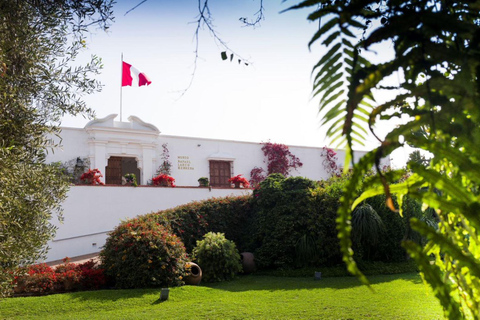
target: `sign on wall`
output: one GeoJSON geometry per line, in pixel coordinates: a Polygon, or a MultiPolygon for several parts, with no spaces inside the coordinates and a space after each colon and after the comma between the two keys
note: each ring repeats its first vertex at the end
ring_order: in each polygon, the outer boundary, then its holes
{"type": "Polygon", "coordinates": [[[181,170],[194,170],[194,168],[190,160],[189,156],[179,156],[177,157],[178,169],[181,170]]]}

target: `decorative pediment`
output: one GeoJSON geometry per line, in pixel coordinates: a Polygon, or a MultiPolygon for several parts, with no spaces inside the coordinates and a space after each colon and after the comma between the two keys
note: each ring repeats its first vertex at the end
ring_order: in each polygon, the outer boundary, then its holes
{"type": "Polygon", "coordinates": [[[113,131],[120,131],[124,130],[129,131],[140,131],[153,133],[157,135],[161,133],[158,128],[152,124],[147,123],[135,116],[130,116],[128,119],[129,122],[122,122],[113,120],[117,117],[117,114],[112,114],[102,118],[93,120],[87,123],[85,127],[86,131],[92,131],[92,129],[96,129],[105,130],[111,129],[113,131]]]}

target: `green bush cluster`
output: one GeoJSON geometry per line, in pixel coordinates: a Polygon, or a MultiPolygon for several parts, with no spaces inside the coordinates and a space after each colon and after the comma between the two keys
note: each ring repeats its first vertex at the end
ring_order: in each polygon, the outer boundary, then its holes
{"type": "MultiPolygon", "coordinates": [[[[342,256],[340,251],[336,228],[336,218],[344,185],[348,180],[348,176],[331,178],[330,180],[316,183],[308,179],[299,177],[287,178],[274,173],[268,177],[253,194],[254,223],[253,242],[251,249],[255,251],[255,257],[260,268],[285,268],[315,266],[330,266],[342,263],[342,256]]],[[[392,212],[385,206],[385,196],[378,196],[368,200],[362,207],[371,208],[370,215],[360,216],[360,211],[357,219],[353,219],[352,232],[355,252],[357,259],[368,261],[398,262],[407,260],[406,252],[401,246],[402,240],[409,239],[421,241],[418,235],[409,229],[407,221],[410,216],[421,217],[421,208],[415,201],[406,197],[403,202],[405,218],[392,212]]]]}
{"type": "Polygon", "coordinates": [[[148,214],[139,219],[152,219],[170,229],[178,236],[182,239],[188,253],[190,253],[196,245],[197,241],[202,239],[205,234],[209,232],[219,232],[224,233],[227,238],[235,242],[237,246],[240,250],[244,251],[249,238],[249,226],[252,221],[251,200],[250,196],[214,198],[206,200],[193,202],[170,209],[148,214]]]}
{"type": "Polygon", "coordinates": [[[202,280],[206,282],[216,282],[229,280],[234,278],[236,274],[242,271],[241,258],[234,242],[226,239],[224,233],[218,233],[210,232],[204,235],[203,240],[197,241],[197,245],[193,250],[193,256],[203,273],[202,280]]]}
{"type": "Polygon", "coordinates": [[[295,248],[298,240],[305,234],[310,238],[309,230],[306,230],[310,223],[316,223],[312,219],[312,215],[315,211],[312,190],[315,186],[313,181],[303,178],[297,177],[285,179],[282,174],[272,174],[267,179],[260,183],[260,187],[254,191],[253,198],[253,206],[255,209],[254,222],[254,233],[252,249],[255,249],[255,257],[259,267],[263,268],[274,267],[279,268],[290,266],[294,266],[296,253],[295,248]]]}
{"type": "Polygon", "coordinates": [[[100,255],[106,275],[112,278],[118,288],[166,287],[175,286],[183,284],[184,269],[187,257],[184,245],[179,237],[172,233],[171,230],[151,219],[133,219],[122,223],[111,232],[100,255]]]}
{"type": "MultiPolygon", "coordinates": [[[[115,278],[119,287],[138,287],[180,284],[187,252],[195,254],[204,273],[204,281],[217,281],[225,278],[218,268],[226,267],[215,260],[208,261],[208,254],[215,254],[217,244],[213,247],[207,241],[222,242],[216,233],[220,233],[241,251],[254,252],[257,266],[261,269],[287,269],[303,267],[335,266],[343,263],[336,228],[337,212],[344,187],[349,177],[335,177],[325,181],[316,182],[300,177],[286,178],[279,174],[272,174],[255,189],[252,196],[217,198],[196,202],[149,214],[124,222],[110,235],[102,255],[108,274],[115,278]],[[208,238],[201,239],[208,233],[208,238]],[[208,270],[213,270],[210,276],[208,270]]],[[[423,218],[419,205],[413,199],[403,198],[404,218],[386,208],[384,195],[366,200],[360,207],[363,211],[355,212],[352,221],[353,246],[356,258],[360,262],[379,261],[388,263],[405,261],[408,257],[401,245],[402,241],[408,239],[421,242],[420,236],[410,229],[407,221],[412,216],[423,218]]],[[[236,269],[224,270],[228,274],[234,274],[236,269]]]]}

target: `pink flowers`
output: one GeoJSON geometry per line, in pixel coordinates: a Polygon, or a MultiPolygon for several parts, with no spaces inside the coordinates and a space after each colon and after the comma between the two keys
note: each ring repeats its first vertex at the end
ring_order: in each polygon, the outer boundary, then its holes
{"type": "Polygon", "coordinates": [[[287,177],[291,168],[296,169],[303,166],[303,163],[296,156],[291,153],[288,146],[281,144],[267,142],[263,144],[262,150],[264,153],[268,167],[268,174],[279,173],[286,177],[287,177]]]}
{"type": "Polygon", "coordinates": [[[155,186],[166,186],[175,187],[175,183],[174,185],[175,180],[174,178],[165,174],[161,174],[156,177],[153,178],[152,181],[155,186]]]}
{"type": "Polygon", "coordinates": [[[329,173],[333,176],[340,176],[341,174],[341,170],[338,166],[337,163],[338,159],[335,151],[327,147],[323,147],[322,156],[326,157],[323,161],[323,163],[324,167],[327,173],[329,173]]]}

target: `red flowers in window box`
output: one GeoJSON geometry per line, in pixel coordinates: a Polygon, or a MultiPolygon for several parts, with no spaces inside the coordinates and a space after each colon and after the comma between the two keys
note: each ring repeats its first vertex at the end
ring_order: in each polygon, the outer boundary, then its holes
{"type": "Polygon", "coordinates": [[[104,183],[99,179],[104,176],[101,173],[99,169],[89,169],[89,171],[81,175],[80,180],[86,184],[95,185],[104,185],[104,183]]]}
{"type": "Polygon", "coordinates": [[[155,186],[174,187],[175,187],[175,183],[174,185],[175,180],[174,178],[165,174],[161,174],[156,177],[153,178],[152,181],[155,186]]]}
{"type": "Polygon", "coordinates": [[[232,177],[227,181],[235,185],[235,188],[240,188],[240,185],[243,185],[244,188],[248,188],[250,185],[248,181],[243,176],[242,178],[242,174],[239,174],[239,175],[232,177]]]}

